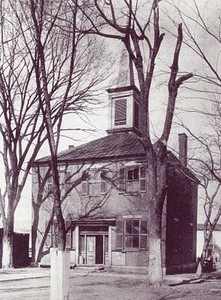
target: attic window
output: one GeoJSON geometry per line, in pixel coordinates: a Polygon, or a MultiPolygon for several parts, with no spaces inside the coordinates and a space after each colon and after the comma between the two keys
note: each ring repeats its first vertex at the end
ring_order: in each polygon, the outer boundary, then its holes
{"type": "Polygon", "coordinates": [[[127,108],[127,99],[117,99],[119,100],[115,100],[115,114],[114,125],[117,126],[122,125],[126,125],[127,108]]]}

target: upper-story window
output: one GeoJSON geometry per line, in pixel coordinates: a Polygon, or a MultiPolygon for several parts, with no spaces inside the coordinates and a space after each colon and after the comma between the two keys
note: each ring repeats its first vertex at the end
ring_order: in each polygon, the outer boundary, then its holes
{"type": "Polygon", "coordinates": [[[72,173],[68,170],[67,166],[62,166],[64,165],[60,166],[59,167],[59,176],[60,188],[63,193],[71,194],[71,192],[73,185],[72,173]]]}
{"type": "Polygon", "coordinates": [[[83,196],[89,195],[89,182],[90,181],[86,180],[82,182],[81,187],[81,192],[83,196]]]}
{"type": "Polygon", "coordinates": [[[119,186],[120,190],[127,192],[145,192],[146,190],[146,167],[144,166],[133,166],[129,167],[121,168],[120,171],[119,182],[119,186]]]}
{"type": "Polygon", "coordinates": [[[101,174],[101,170],[91,170],[90,174],[88,175],[88,179],[82,182],[81,189],[81,191],[82,195],[87,196],[87,195],[92,196],[98,196],[101,194],[106,194],[108,190],[108,185],[106,181],[102,178],[101,174]]]}
{"type": "Polygon", "coordinates": [[[115,100],[115,111],[114,124],[115,126],[126,125],[127,123],[127,99],[119,99],[115,100]]]}

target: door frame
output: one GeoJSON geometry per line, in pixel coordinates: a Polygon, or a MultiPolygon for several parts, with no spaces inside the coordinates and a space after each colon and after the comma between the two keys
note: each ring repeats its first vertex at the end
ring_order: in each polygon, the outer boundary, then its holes
{"type": "Polygon", "coordinates": [[[92,265],[105,265],[106,263],[106,257],[109,256],[109,245],[108,247],[109,241],[109,237],[108,232],[106,233],[96,233],[98,234],[91,233],[79,234],[79,241],[83,236],[84,242],[83,241],[84,249],[81,249],[81,244],[83,244],[79,242],[79,256],[78,260],[79,264],[91,265],[93,264],[88,264],[88,238],[90,237],[94,237],[94,251],[93,249],[94,255],[94,264],[92,265]],[[96,262],[97,260],[96,254],[98,243],[97,245],[97,241],[96,237],[98,236],[102,236],[102,263],[98,263],[96,262]],[[80,258],[82,255],[82,259],[80,258]],[[104,250],[108,249],[107,250],[107,251],[104,250]],[[107,242],[107,246],[106,244],[107,242]]]}

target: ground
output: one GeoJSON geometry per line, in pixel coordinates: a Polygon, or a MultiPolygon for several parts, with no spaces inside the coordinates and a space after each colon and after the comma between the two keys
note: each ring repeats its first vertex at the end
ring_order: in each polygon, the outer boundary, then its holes
{"type": "MultiPolygon", "coordinates": [[[[160,287],[151,287],[147,285],[145,275],[129,274],[121,274],[102,271],[98,272],[89,272],[85,271],[71,270],[70,289],[70,300],[114,300],[118,299],[123,300],[170,300],[174,299],[201,300],[221,300],[221,287],[220,282],[221,276],[221,272],[216,272],[204,275],[202,279],[198,279],[192,274],[166,276],[164,285],[160,287]]],[[[50,280],[50,270],[40,269],[31,269],[27,269],[8,271],[0,271],[0,300],[10,300],[26,299],[33,300],[49,300],[50,288],[49,290],[50,280]]]]}

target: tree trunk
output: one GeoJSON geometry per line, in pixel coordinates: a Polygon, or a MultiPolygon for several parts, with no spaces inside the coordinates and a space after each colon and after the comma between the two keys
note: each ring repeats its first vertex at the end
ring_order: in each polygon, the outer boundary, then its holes
{"type": "Polygon", "coordinates": [[[70,269],[70,253],[66,251],[62,251],[57,249],[58,248],[51,248],[50,259],[51,257],[51,282],[50,286],[51,288],[50,295],[50,299],[53,300],[68,300],[69,298],[69,291],[70,269]]]}
{"type": "Polygon", "coordinates": [[[7,268],[12,268],[14,267],[13,262],[13,234],[14,220],[12,216],[10,217],[12,218],[7,218],[4,223],[3,236],[3,247],[2,264],[2,268],[9,269],[7,268]]]}
{"type": "Polygon", "coordinates": [[[163,280],[162,255],[162,216],[163,204],[165,199],[166,193],[166,175],[167,155],[166,146],[162,143],[159,140],[151,149],[148,155],[149,184],[149,204],[150,202],[149,211],[150,216],[149,219],[150,220],[149,227],[149,258],[148,279],[150,284],[162,284],[163,280]]]}
{"type": "Polygon", "coordinates": [[[200,277],[203,271],[203,269],[204,263],[207,257],[208,253],[209,246],[211,242],[212,239],[213,229],[210,225],[209,229],[208,231],[206,227],[204,230],[205,230],[204,237],[204,242],[201,256],[200,260],[201,268],[201,274],[199,274],[200,277]]]}
{"type": "Polygon", "coordinates": [[[32,265],[33,265],[37,264],[36,247],[37,234],[39,219],[39,215],[40,205],[37,203],[32,202],[33,210],[33,216],[32,233],[32,265]]]}

